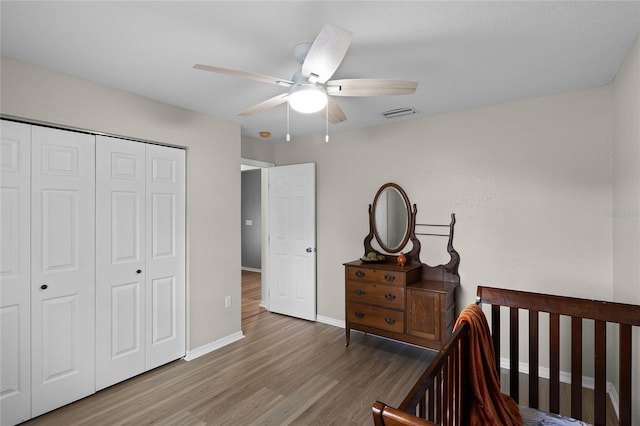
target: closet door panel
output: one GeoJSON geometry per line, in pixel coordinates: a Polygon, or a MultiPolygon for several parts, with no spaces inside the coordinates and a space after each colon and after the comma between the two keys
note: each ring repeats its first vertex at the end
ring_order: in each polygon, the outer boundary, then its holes
{"type": "Polygon", "coordinates": [[[91,135],[34,126],[32,132],[31,251],[32,363],[32,415],[36,416],[93,393],[95,389],[95,158],[95,138],[91,135]]]}
{"type": "Polygon", "coordinates": [[[31,353],[30,344],[30,248],[30,154],[31,125],[1,120],[0,125],[0,238],[1,242],[0,269],[0,406],[2,424],[16,424],[30,418],[31,385],[30,380],[31,353]]]}
{"type": "Polygon", "coordinates": [[[101,389],[141,373],[145,371],[145,248],[145,144],[107,137],[97,136],[96,148],[97,183],[96,187],[97,255],[96,275],[97,293],[96,301],[97,329],[96,381],[97,389],[101,389]]]}
{"type": "Polygon", "coordinates": [[[147,192],[146,196],[147,212],[146,226],[147,232],[146,271],[146,350],[146,369],[148,370],[184,356],[185,352],[185,154],[183,150],[147,144],[147,192]]]}

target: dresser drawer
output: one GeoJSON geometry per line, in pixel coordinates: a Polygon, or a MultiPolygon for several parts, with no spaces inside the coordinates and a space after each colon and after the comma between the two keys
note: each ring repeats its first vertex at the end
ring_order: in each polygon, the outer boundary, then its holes
{"type": "Polygon", "coordinates": [[[383,283],[390,285],[404,286],[406,283],[406,274],[402,271],[392,271],[383,269],[367,268],[361,268],[354,266],[347,266],[346,271],[346,276],[347,280],[356,281],[383,283]]]}
{"type": "Polygon", "coordinates": [[[346,287],[347,301],[352,302],[366,304],[371,304],[390,309],[405,310],[405,288],[397,286],[371,283],[366,282],[348,281],[346,287]]]}
{"type": "Polygon", "coordinates": [[[355,303],[349,303],[347,307],[347,317],[350,322],[389,331],[399,333],[404,332],[404,312],[367,305],[355,303]]]}

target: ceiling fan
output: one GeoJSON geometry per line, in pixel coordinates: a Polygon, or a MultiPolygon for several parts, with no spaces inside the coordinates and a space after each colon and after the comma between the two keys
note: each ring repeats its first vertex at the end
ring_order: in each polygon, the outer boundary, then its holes
{"type": "Polygon", "coordinates": [[[366,96],[405,95],[415,93],[418,83],[414,81],[374,79],[346,79],[330,80],[346,55],[353,33],[327,23],[313,42],[298,43],[294,48],[294,56],[302,65],[301,70],[295,73],[291,80],[242,71],[200,64],[193,65],[195,69],[233,76],[286,87],[289,91],[261,102],[240,113],[241,116],[249,116],[289,101],[289,106],[298,112],[309,113],[318,112],[330,122],[336,124],[346,120],[346,115],[332,97],[339,96],[362,97],[366,96]]]}

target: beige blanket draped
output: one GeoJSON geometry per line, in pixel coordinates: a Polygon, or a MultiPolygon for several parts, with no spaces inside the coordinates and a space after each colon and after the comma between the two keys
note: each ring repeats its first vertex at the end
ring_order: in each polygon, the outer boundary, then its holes
{"type": "Polygon", "coordinates": [[[486,318],[481,308],[473,303],[463,310],[456,322],[454,329],[462,322],[467,322],[469,326],[469,346],[470,380],[473,389],[471,402],[470,417],[470,425],[474,426],[515,425],[522,425],[523,421],[517,405],[512,398],[501,392],[499,375],[496,370],[493,344],[486,318]]]}

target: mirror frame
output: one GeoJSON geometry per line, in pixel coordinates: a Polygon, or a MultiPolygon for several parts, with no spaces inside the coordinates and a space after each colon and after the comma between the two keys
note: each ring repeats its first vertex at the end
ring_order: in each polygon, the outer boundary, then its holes
{"type": "Polygon", "coordinates": [[[380,187],[374,198],[370,214],[370,221],[372,222],[374,235],[375,239],[382,249],[388,253],[398,253],[404,248],[409,240],[411,228],[412,228],[411,205],[407,195],[403,189],[399,185],[392,183],[386,183],[380,187]],[[379,232],[376,220],[376,213],[381,196],[387,189],[394,189],[399,193],[404,203],[406,218],[406,228],[401,242],[395,247],[388,247],[386,242],[383,242],[379,232]]]}
{"type": "Polygon", "coordinates": [[[415,234],[415,220],[417,209],[415,204],[412,206],[406,192],[398,185],[394,183],[385,183],[378,190],[374,198],[373,204],[369,204],[369,235],[364,239],[365,256],[371,251],[382,254],[372,247],[371,242],[374,238],[381,249],[390,254],[402,252],[410,240],[414,244],[410,252],[404,253],[407,258],[407,263],[420,263],[419,257],[420,247],[420,243],[415,234]],[[375,222],[375,210],[379,197],[384,190],[390,187],[396,189],[402,197],[405,204],[407,215],[407,228],[403,239],[398,247],[391,249],[384,244],[381,240],[378,233],[375,222]]]}

